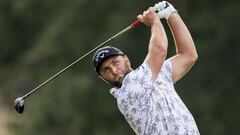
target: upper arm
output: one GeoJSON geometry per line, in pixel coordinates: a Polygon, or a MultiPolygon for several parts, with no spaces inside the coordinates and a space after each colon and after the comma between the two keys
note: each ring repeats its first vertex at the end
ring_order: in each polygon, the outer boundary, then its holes
{"type": "Polygon", "coordinates": [[[197,60],[197,56],[190,55],[178,54],[174,56],[170,58],[170,59],[172,66],[172,78],[174,83],[176,82],[184,76],[191,68],[196,61],[197,60]]]}

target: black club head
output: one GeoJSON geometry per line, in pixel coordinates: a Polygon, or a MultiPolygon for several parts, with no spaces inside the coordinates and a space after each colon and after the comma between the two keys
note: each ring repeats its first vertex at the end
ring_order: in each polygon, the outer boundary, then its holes
{"type": "Polygon", "coordinates": [[[23,113],[24,109],[24,100],[20,97],[21,98],[17,98],[14,103],[16,111],[19,113],[23,113]]]}

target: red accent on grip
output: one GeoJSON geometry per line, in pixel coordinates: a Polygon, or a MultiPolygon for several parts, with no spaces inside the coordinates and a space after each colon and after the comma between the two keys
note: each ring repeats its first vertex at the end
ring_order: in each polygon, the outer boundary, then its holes
{"type": "Polygon", "coordinates": [[[135,22],[131,24],[131,29],[135,28],[136,27],[140,24],[142,23],[140,22],[142,21],[139,20],[135,21],[135,22]]]}

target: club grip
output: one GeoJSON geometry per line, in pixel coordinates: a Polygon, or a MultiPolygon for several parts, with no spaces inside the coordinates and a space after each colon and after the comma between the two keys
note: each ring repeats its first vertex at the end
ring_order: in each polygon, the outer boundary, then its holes
{"type": "Polygon", "coordinates": [[[135,22],[131,24],[131,29],[135,28],[136,27],[140,24],[142,23],[140,22],[142,21],[139,20],[135,21],[135,22]]]}
{"type": "MultiPolygon", "coordinates": [[[[137,20],[130,25],[132,30],[133,28],[137,27],[140,23],[141,25],[141,21],[139,20],[137,20]]],[[[155,12],[157,13],[160,12],[156,10],[155,12]]]]}

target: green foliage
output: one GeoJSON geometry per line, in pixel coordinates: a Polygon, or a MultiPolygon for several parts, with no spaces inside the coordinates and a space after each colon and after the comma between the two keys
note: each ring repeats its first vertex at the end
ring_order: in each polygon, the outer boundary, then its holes
{"type": "MultiPolygon", "coordinates": [[[[6,106],[12,110],[12,118],[7,125],[12,134],[27,135],[41,135],[46,134],[55,135],[60,134],[83,135],[113,135],[134,134],[118,110],[115,99],[109,93],[110,86],[98,79],[91,62],[91,56],[85,59],[44,87],[26,100],[26,111],[21,115],[15,114],[12,104],[15,98],[29,91],[106,39],[123,29],[135,20],[137,15],[158,1],[113,1],[107,0],[103,1],[71,0],[67,1],[59,0],[14,0],[10,1],[2,0],[0,4],[0,93],[0,101],[6,106]]],[[[240,2],[223,0],[211,1],[204,0],[200,1],[188,0],[190,1],[172,1],[185,21],[193,36],[199,55],[199,60],[188,74],[180,81],[176,85],[179,94],[194,116],[199,127],[201,134],[210,135],[240,134],[238,126],[239,116],[240,93],[237,87],[237,80],[240,75],[238,55],[240,51],[237,27],[240,23],[238,6],[240,2]]],[[[130,57],[134,68],[141,64],[145,57],[150,34],[148,28],[141,26],[123,35],[109,44],[119,47],[130,57]]],[[[174,45],[168,28],[167,30],[169,37],[169,57],[174,53],[174,45]]]]}

